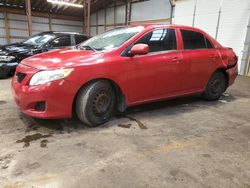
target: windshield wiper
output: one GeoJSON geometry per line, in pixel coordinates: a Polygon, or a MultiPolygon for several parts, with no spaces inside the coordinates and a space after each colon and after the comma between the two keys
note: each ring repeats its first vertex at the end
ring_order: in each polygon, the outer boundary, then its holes
{"type": "Polygon", "coordinates": [[[83,49],[87,50],[98,51],[96,49],[88,45],[83,45],[85,46],[79,46],[79,49],[83,50],[83,49]]]}

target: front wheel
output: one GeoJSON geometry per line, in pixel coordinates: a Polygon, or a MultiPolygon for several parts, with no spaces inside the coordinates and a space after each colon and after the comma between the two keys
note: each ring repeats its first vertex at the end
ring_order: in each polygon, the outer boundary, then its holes
{"type": "Polygon", "coordinates": [[[76,113],[79,120],[88,126],[93,127],[103,124],[108,121],[111,118],[114,111],[115,103],[115,94],[113,89],[111,85],[106,81],[97,81],[81,89],[76,99],[76,113]]]}
{"type": "Polygon", "coordinates": [[[4,79],[8,77],[9,72],[3,71],[5,70],[0,70],[0,79],[4,79]]]}
{"type": "Polygon", "coordinates": [[[206,89],[204,93],[204,98],[211,101],[218,100],[226,89],[226,79],[225,75],[221,72],[215,72],[210,79],[206,87],[206,89]]]}

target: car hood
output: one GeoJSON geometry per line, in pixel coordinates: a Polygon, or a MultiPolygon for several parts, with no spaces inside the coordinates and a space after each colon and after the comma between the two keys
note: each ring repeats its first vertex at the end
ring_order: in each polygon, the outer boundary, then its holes
{"type": "Polygon", "coordinates": [[[72,48],[68,48],[66,49],[56,50],[45,53],[39,54],[26,59],[21,62],[21,64],[22,64],[42,70],[53,69],[64,68],[68,68],[85,64],[91,64],[95,63],[97,59],[101,57],[103,53],[102,52],[86,50],[80,50],[72,48]]]}
{"type": "Polygon", "coordinates": [[[36,49],[39,47],[32,45],[30,45],[22,43],[13,43],[13,44],[1,46],[0,49],[0,55],[15,55],[27,53],[31,51],[31,49],[36,49]]]}

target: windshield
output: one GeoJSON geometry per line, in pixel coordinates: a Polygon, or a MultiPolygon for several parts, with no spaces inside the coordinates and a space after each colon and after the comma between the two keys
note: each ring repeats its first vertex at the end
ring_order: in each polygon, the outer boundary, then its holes
{"type": "Polygon", "coordinates": [[[40,46],[46,43],[52,39],[56,37],[53,35],[48,34],[45,34],[41,35],[36,35],[22,42],[25,44],[28,44],[38,46],[40,46]]]}
{"type": "Polygon", "coordinates": [[[135,27],[117,28],[94,37],[87,41],[81,44],[79,47],[91,50],[106,51],[114,49],[119,47],[128,40],[135,35],[140,32],[145,28],[141,26],[137,26],[135,27]]]}

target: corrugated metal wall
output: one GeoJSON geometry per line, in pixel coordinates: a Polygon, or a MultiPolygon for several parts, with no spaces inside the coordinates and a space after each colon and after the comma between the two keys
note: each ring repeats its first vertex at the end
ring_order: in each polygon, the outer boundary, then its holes
{"type": "MultiPolygon", "coordinates": [[[[221,3],[221,13],[218,30],[218,35],[217,39],[223,46],[232,47],[239,57],[239,70],[241,66],[241,59],[243,52],[244,44],[246,36],[248,20],[250,15],[250,0],[240,0],[242,1],[234,0],[215,0],[209,1],[205,0],[181,0],[176,2],[174,19],[174,23],[188,25],[192,26],[193,20],[193,16],[194,18],[194,26],[204,30],[205,31],[215,38],[216,36],[216,29],[218,21],[220,6],[221,3]],[[195,1],[197,2],[195,12],[195,1]]],[[[242,70],[239,71],[242,72],[242,70]]]]}
{"type": "MultiPolygon", "coordinates": [[[[7,39],[9,34],[9,42],[11,43],[20,41],[28,37],[28,26],[27,17],[28,16],[19,14],[7,13],[7,18],[5,18],[5,13],[1,12],[0,13],[0,45],[6,44],[8,42],[7,39]],[[6,27],[8,28],[6,31],[6,27]]],[[[51,30],[54,31],[67,31],[82,32],[83,24],[81,21],[77,21],[51,18],[51,30]]],[[[39,33],[39,32],[48,31],[50,30],[50,23],[49,18],[45,17],[36,17],[32,16],[32,33],[33,35],[39,33]]]]}
{"type": "MultiPolygon", "coordinates": [[[[131,19],[130,23],[132,24],[143,23],[170,23],[171,11],[171,4],[170,4],[169,0],[147,0],[149,1],[140,2],[136,2],[132,3],[131,8],[131,19]]],[[[126,5],[114,5],[114,4],[96,13],[91,15],[91,26],[90,30],[91,36],[102,33],[103,32],[112,29],[116,27],[125,25],[126,23],[126,5]]]]}
{"type": "Polygon", "coordinates": [[[171,11],[171,5],[169,1],[170,0],[149,0],[151,1],[146,1],[132,4],[131,17],[131,23],[159,23],[166,24],[170,23],[171,11]]]}
{"type": "Polygon", "coordinates": [[[76,21],[60,19],[56,19],[52,18],[52,30],[55,31],[67,31],[78,32],[82,32],[82,28],[83,28],[82,24],[84,24],[80,21],[76,21]]]}
{"type": "MultiPolygon", "coordinates": [[[[0,36],[5,36],[6,34],[4,27],[5,27],[4,16],[4,14],[0,12],[0,36]]],[[[6,44],[6,38],[4,38],[0,37],[0,46],[2,44],[6,44]]]]}

